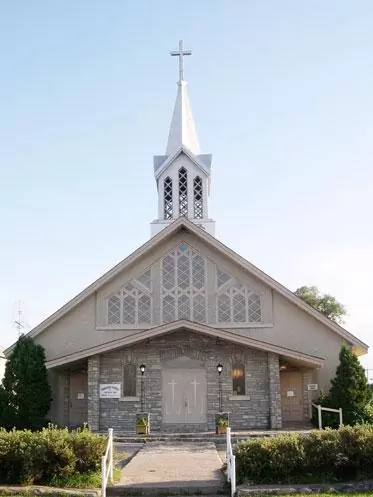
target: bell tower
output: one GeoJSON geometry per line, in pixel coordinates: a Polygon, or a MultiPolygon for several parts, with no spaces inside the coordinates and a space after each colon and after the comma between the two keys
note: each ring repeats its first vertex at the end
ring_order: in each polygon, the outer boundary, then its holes
{"type": "Polygon", "coordinates": [[[215,222],[208,218],[208,199],[210,186],[211,164],[212,158],[211,154],[201,154],[194,121],[187,92],[187,84],[184,78],[184,57],[192,54],[191,50],[183,50],[183,41],[179,41],[179,50],[170,52],[170,56],[177,56],[179,60],[179,79],[177,83],[177,94],[168,139],[165,155],[154,156],[154,171],[158,192],[158,219],[151,223],[151,237],[156,234],[180,216],[185,216],[214,236],[215,222]]]}

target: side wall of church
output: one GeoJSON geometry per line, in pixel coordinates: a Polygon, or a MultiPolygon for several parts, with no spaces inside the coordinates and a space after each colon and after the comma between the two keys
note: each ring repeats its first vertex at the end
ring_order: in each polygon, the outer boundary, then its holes
{"type": "MultiPolygon", "coordinates": [[[[267,353],[241,347],[207,338],[203,338],[195,334],[180,332],[153,340],[146,344],[99,355],[100,367],[99,382],[102,384],[123,383],[123,365],[129,363],[146,364],[146,371],[144,376],[145,410],[151,413],[151,430],[156,431],[168,428],[162,425],[162,363],[178,357],[185,356],[201,361],[206,369],[207,387],[207,424],[198,428],[202,430],[215,430],[215,415],[219,410],[219,378],[216,367],[219,362],[224,366],[221,378],[223,412],[229,412],[232,429],[268,428],[271,424],[278,428],[281,424],[281,414],[279,400],[279,377],[276,373],[276,364],[278,372],[278,357],[273,354],[269,363],[267,353]],[[246,396],[234,396],[232,390],[232,364],[237,361],[245,363],[246,396]]],[[[91,409],[99,409],[99,425],[92,428],[104,430],[111,426],[118,432],[134,431],[136,414],[141,408],[140,397],[141,375],[137,370],[137,396],[133,398],[111,399],[97,399],[97,405],[91,404],[91,409]]],[[[181,429],[179,424],[175,429],[181,429]]]]}

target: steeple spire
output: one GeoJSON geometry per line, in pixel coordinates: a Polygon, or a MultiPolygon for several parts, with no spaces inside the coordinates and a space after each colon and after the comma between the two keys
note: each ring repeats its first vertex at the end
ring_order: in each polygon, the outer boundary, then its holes
{"type": "Polygon", "coordinates": [[[212,154],[201,154],[191,109],[187,93],[187,84],[184,78],[184,56],[192,55],[190,50],[184,50],[182,41],[179,41],[179,51],[170,52],[171,56],[179,56],[179,79],[177,83],[177,95],[169,133],[166,154],[153,156],[154,172],[158,193],[158,218],[151,223],[151,236],[155,235],[179,217],[183,216],[191,220],[199,227],[214,236],[215,222],[208,217],[208,200],[210,185],[212,154]]]}
{"type": "Polygon", "coordinates": [[[200,154],[200,149],[191,108],[187,92],[187,84],[184,78],[184,56],[192,55],[192,50],[183,50],[183,41],[179,40],[179,51],[170,51],[170,55],[179,57],[179,77],[177,95],[172,119],[169,134],[166,151],[166,155],[171,156],[182,146],[186,148],[195,155],[200,154]]]}

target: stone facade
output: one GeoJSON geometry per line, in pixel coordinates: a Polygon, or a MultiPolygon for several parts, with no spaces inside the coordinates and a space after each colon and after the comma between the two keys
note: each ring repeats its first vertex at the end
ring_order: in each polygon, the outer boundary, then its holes
{"type": "Polygon", "coordinates": [[[141,374],[137,366],[137,396],[118,399],[99,399],[99,383],[123,383],[123,365],[130,363],[139,364],[143,363],[147,366],[144,378],[145,404],[143,409],[151,414],[151,431],[167,430],[172,431],[212,431],[215,427],[215,415],[219,410],[219,377],[216,367],[219,362],[224,366],[221,376],[222,410],[230,413],[230,423],[233,429],[240,430],[258,428],[264,429],[281,427],[280,382],[277,355],[232,344],[228,342],[201,336],[191,332],[179,332],[155,339],[145,343],[89,358],[88,365],[88,422],[92,429],[104,430],[111,426],[117,432],[134,432],[136,415],[141,409],[140,389],[141,385],[141,374]],[[166,362],[180,357],[187,357],[195,361],[200,361],[206,371],[207,393],[207,422],[199,425],[186,426],[181,424],[163,424],[162,403],[162,367],[166,362]],[[232,386],[232,364],[238,361],[245,365],[245,375],[246,391],[244,396],[233,395],[232,386]]]}
{"type": "Polygon", "coordinates": [[[100,355],[96,355],[88,358],[88,424],[91,429],[98,432],[100,425],[99,395],[100,371],[100,355]]]}
{"type": "Polygon", "coordinates": [[[273,429],[280,429],[282,426],[281,399],[280,384],[280,377],[279,360],[278,355],[272,353],[268,353],[268,364],[269,386],[269,400],[270,422],[270,427],[273,429]]]}

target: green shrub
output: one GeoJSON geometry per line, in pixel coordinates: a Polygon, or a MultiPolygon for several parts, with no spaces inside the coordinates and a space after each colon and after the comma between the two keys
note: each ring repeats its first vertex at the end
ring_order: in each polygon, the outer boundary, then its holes
{"type": "Polygon", "coordinates": [[[293,434],[270,438],[260,438],[239,442],[236,447],[237,478],[240,483],[247,481],[255,483],[294,483],[317,482],[369,478],[373,478],[373,425],[361,425],[353,427],[343,427],[338,430],[327,429],[322,431],[314,431],[307,435],[293,434]]]}
{"type": "Polygon", "coordinates": [[[92,472],[98,471],[101,466],[101,457],[106,449],[107,441],[106,437],[100,437],[94,434],[84,427],[83,429],[76,430],[75,435],[72,439],[72,447],[76,460],[76,470],[81,473],[92,472]]]}
{"type": "Polygon", "coordinates": [[[12,430],[8,432],[0,429],[0,484],[48,484],[71,477],[78,474],[84,475],[98,471],[103,453],[107,442],[107,438],[93,434],[86,428],[70,432],[66,429],[59,429],[51,426],[38,432],[12,430]]]}
{"type": "Polygon", "coordinates": [[[293,474],[297,472],[302,467],[303,459],[303,448],[301,442],[300,437],[295,434],[290,434],[272,438],[252,439],[237,444],[236,451],[238,479],[241,481],[246,480],[261,482],[271,481],[284,482],[289,480],[293,474]]]}

